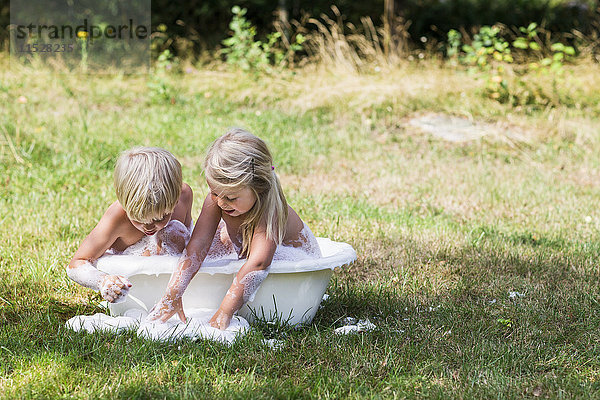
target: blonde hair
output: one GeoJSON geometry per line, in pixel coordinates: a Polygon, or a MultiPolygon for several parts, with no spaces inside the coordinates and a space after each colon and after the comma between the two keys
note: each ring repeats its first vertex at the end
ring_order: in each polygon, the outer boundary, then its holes
{"type": "Polygon", "coordinates": [[[265,142],[252,134],[240,128],[234,128],[213,142],[209,149],[204,162],[205,175],[209,185],[219,189],[237,190],[246,187],[250,188],[254,193],[257,199],[253,207],[248,211],[244,221],[240,227],[242,236],[242,250],[240,256],[248,257],[250,248],[250,243],[256,227],[262,221],[266,221],[266,237],[280,244],[284,238],[288,215],[288,206],[278,178],[274,171],[272,157],[265,142]]]}
{"type": "Polygon", "coordinates": [[[135,221],[146,223],[154,219],[161,219],[166,214],[172,212],[180,197],[182,186],[182,172],[181,165],[171,153],[161,148],[151,147],[136,147],[122,153],[116,163],[114,174],[114,186],[118,200],[126,212],[129,218],[135,221]]]}

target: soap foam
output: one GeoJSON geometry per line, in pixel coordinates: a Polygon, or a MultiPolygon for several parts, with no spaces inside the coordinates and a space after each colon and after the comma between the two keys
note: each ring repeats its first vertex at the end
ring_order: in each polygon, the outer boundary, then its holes
{"type": "Polygon", "coordinates": [[[314,235],[305,222],[303,228],[300,232],[297,240],[290,244],[282,244],[278,246],[273,257],[273,261],[294,261],[308,259],[314,259],[322,257],[321,251],[318,243],[314,235]]]}
{"type": "Polygon", "coordinates": [[[223,331],[210,326],[209,321],[214,314],[216,310],[198,309],[191,309],[186,312],[188,321],[184,323],[173,317],[164,323],[146,320],[147,313],[141,310],[128,310],[125,316],[113,317],[100,313],[90,316],[75,316],[67,321],[66,326],[75,331],[84,331],[91,333],[98,331],[120,333],[125,331],[136,330],[137,336],[158,341],[171,341],[183,338],[195,339],[210,339],[227,344],[231,344],[239,337],[247,332],[249,325],[245,319],[239,316],[234,316],[231,320],[229,327],[223,331]]]}
{"type": "Polygon", "coordinates": [[[229,238],[225,224],[222,219],[219,224],[212,243],[210,247],[207,255],[204,261],[211,261],[225,259],[238,259],[236,249],[233,244],[229,238]]]}
{"type": "MultiPolygon", "coordinates": [[[[277,245],[272,261],[297,261],[301,260],[321,258],[322,255],[318,241],[306,223],[304,223],[303,228],[299,233],[298,239],[285,244],[277,245]]],[[[221,220],[205,261],[213,261],[223,259],[237,259],[241,249],[235,242],[231,241],[227,232],[224,222],[221,220]]],[[[240,235],[239,240],[242,240],[240,235]]]]}
{"type": "Polygon", "coordinates": [[[123,252],[119,253],[125,255],[143,256],[158,255],[177,255],[181,254],[181,250],[176,247],[185,247],[190,240],[192,227],[186,227],[180,220],[171,220],[165,227],[153,235],[149,236],[145,236],[136,243],[126,248],[123,252]]]}
{"type": "Polygon", "coordinates": [[[110,299],[113,304],[118,304],[126,301],[129,292],[129,288],[130,282],[125,278],[107,276],[102,282],[100,286],[100,293],[104,299],[110,299]],[[117,285],[114,280],[120,281],[122,286],[117,285]],[[120,293],[116,294],[118,290],[120,293]]]}
{"type": "Polygon", "coordinates": [[[161,254],[174,255],[182,254],[180,253],[187,245],[191,237],[192,229],[187,227],[181,222],[178,220],[171,220],[162,230],[157,233],[161,242],[162,251],[161,254]]]}
{"type": "Polygon", "coordinates": [[[263,270],[258,270],[249,272],[240,280],[240,284],[244,286],[243,297],[244,303],[251,302],[253,301],[256,293],[261,284],[267,276],[269,272],[269,268],[263,270]]]}
{"type": "Polygon", "coordinates": [[[157,255],[158,251],[157,234],[149,236],[145,236],[136,243],[126,248],[123,252],[118,254],[138,256],[147,255],[157,255]]]}
{"type": "Polygon", "coordinates": [[[104,277],[106,273],[100,271],[95,267],[88,261],[79,264],[76,268],[72,268],[68,265],[66,270],[69,278],[83,286],[98,291],[100,290],[100,286],[104,277]]]}

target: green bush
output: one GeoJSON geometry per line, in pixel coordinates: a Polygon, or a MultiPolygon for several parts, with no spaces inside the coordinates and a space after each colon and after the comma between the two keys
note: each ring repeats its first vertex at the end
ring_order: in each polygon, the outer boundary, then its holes
{"type": "Polygon", "coordinates": [[[224,55],[227,63],[240,68],[245,71],[257,71],[270,72],[272,66],[279,67],[284,66],[285,60],[292,58],[295,52],[302,50],[302,45],[304,38],[301,34],[297,34],[286,51],[281,42],[281,32],[273,32],[268,34],[265,41],[256,40],[256,27],[251,24],[245,17],[247,10],[235,5],[232,9],[233,17],[229,25],[232,35],[222,42],[225,47],[220,50],[220,54],[224,55]]]}
{"type": "Polygon", "coordinates": [[[468,66],[470,72],[483,72],[483,77],[487,80],[483,95],[502,103],[509,103],[515,106],[542,106],[557,105],[563,102],[556,88],[557,84],[562,78],[565,62],[572,61],[576,54],[575,48],[559,42],[545,45],[539,37],[537,23],[531,23],[524,27],[519,27],[519,35],[511,43],[502,37],[500,28],[496,26],[482,26],[470,41],[453,28],[447,33],[446,54],[451,63],[468,66]],[[552,73],[553,85],[553,92],[549,93],[540,87],[521,79],[521,75],[530,72],[537,72],[545,74],[552,73]],[[510,84],[506,76],[506,66],[512,64],[517,77],[510,84]],[[519,52],[523,64],[516,64],[513,56],[519,52]]]}

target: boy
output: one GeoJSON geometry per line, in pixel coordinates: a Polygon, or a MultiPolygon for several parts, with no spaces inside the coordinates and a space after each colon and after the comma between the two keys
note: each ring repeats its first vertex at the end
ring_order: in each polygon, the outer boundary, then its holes
{"type": "Polygon", "coordinates": [[[109,275],[96,269],[92,264],[109,249],[115,252],[123,252],[146,236],[155,240],[155,246],[150,250],[146,249],[142,255],[163,254],[169,249],[175,253],[181,253],[190,237],[191,211],[193,196],[190,186],[182,182],[181,165],[172,154],[162,148],[146,147],[139,147],[123,152],[116,163],[114,175],[114,184],[118,200],[111,204],[96,226],[83,241],[67,267],[67,275],[77,283],[100,292],[103,298],[113,303],[124,301],[132,284],[123,276],[109,275]]]}

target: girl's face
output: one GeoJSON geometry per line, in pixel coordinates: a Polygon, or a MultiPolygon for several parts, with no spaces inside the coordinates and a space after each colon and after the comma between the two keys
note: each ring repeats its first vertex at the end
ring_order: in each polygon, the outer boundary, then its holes
{"type": "Polygon", "coordinates": [[[211,198],[221,209],[226,214],[235,217],[247,213],[254,205],[257,199],[253,191],[247,187],[243,187],[242,189],[232,190],[227,189],[223,190],[218,190],[209,184],[209,187],[211,191],[211,198]]]}
{"type": "Polygon", "coordinates": [[[148,236],[153,235],[162,229],[167,225],[171,218],[173,212],[165,214],[161,219],[154,219],[150,222],[146,223],[141,222],[130,219],[131,222],[134,226],[136,228],[148,236]]]}

